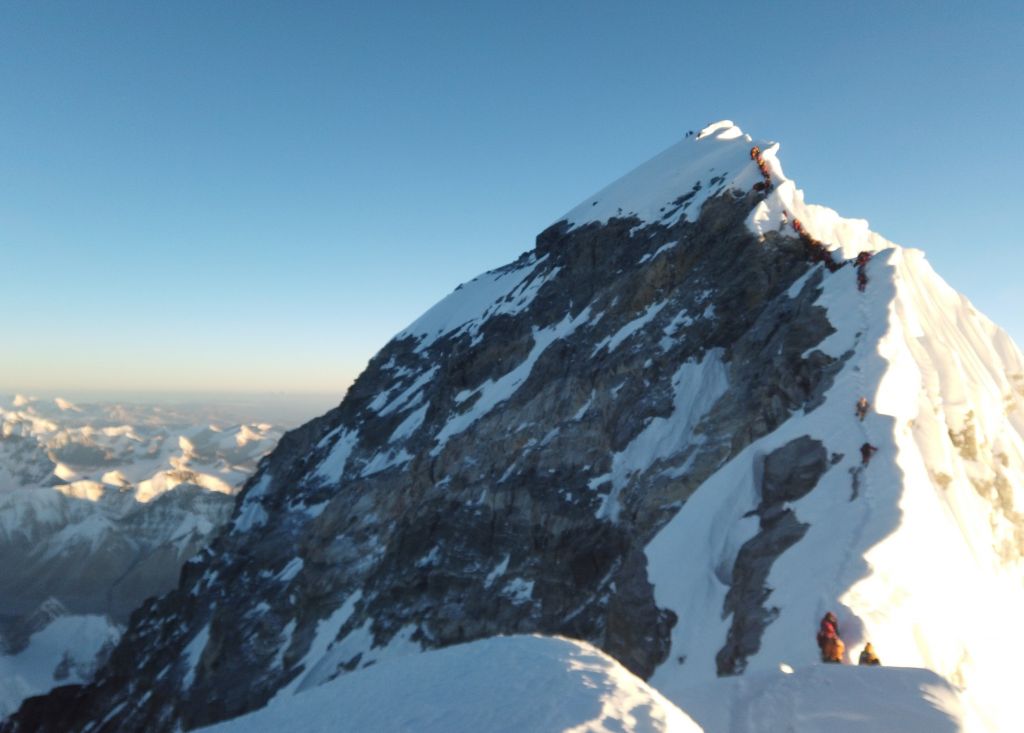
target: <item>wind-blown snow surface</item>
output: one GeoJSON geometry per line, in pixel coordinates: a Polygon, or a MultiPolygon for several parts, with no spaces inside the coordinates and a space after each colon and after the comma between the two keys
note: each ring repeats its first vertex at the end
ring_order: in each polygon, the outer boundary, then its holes
{"type": "Polygon", "coordinates": [[[960,733],[970,713],[953,686],[931,671],[920,669],[815,665],[802,668],[748,673],[741,676],[724,678],[682,692],[677,702],[708,733],[778,733],[782,731],[801,733],[960,733]]]}
{"type": "Polygon", "coordinates": [[[523,733],[635,733],[661,731],[672,733],[776,733],[783,730],[804,733],[952,733],[962,730],[965,711],[955,689],[934,673],[919,669],[834,667],[817,665],[796,670],[762,672],[718,680],[684,691],[680,696],[686,707],[682,710],[603,652],[584,642],[540,636],[498,637],[379,663],[292,696],[279,696],[264,709],[202,730],[206,733],[245,733],[265,730],[280,733],[340,733],[374,731],[421,733],[523,733]]]}
{"type": "Polygon", "coordinates": [[[248,733],[252,731],[322,733],[378,731],[424,733],[563,731],[575,733],[652,733],[660,731],[699,733],[702,729],[665,698],[610,657],[586,643],[564,639],[523,636],[494,638],[377,664],[302,693],[272,702],[267,708],[203,730],[207,733],[248,733]]]}

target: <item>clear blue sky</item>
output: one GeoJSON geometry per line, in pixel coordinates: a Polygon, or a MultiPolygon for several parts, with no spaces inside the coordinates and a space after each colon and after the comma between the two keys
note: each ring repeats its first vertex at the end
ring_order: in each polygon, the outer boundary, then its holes
{"type": "Polygon", "coordinates": [[[870,220],[873,228],[898,243],[925,248],[936,270],[1024,343],[1020,190],[1024,176],[1024,5],[1018,2],[642,2],[464,2],[8,2],[0,6],[0,390],[342,391],[375,350],[456,285],[531,248],[535,234],[591,193],[707,121],[729,117],[754,136],[779,140],[783,165],[812,201],[870,220]]]}

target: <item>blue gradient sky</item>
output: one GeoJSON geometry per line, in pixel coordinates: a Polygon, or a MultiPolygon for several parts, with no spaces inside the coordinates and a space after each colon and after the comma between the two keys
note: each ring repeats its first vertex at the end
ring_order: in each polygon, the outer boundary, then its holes
{"type": "Polygon", "coordinates": [[[340,395],[375,350],[456,285],[531,248],[535,234],[597,189],[708,121],[729,117],[754,136],[780,140],[785,170],[813,201],[869,220],[876,231],[901,244],[923,247],[939,273],[1024,343],[1024,290],[1020,282],[1024,42],[1024,7],[1020,3],[782,2],[681,3],[677,2],[25,3],[0,4],[0,294],[0,390],[105,390],[330,392],[340,395]]]}

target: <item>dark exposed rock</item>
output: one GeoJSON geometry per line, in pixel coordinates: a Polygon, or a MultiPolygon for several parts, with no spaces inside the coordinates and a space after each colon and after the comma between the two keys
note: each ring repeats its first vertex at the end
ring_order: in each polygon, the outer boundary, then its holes
{"type": "Polygon", "coordinates": [[[723,618],[733,616],[725,644],[716,656],[718,675],[740,674],[745,668],[747,658],[758,651],[765,628],[778,616],[779,609],[766,605],[772,591],[767,584],[768,573],[778,556],[802,538],[809,526],[798,521],[794,512],[784,505],[806,496],[829,468],[828,453],[823,443],[808,436],[801,436],[763,457],[755,467],[755,483],[760,486],[761,500],[756,512],[760,519],[760,531],[740,549],[733,567],[729,590],[724,601],[723,618]]]}
{"type": "Polygon", "coordinates": [[[829,465],[827,451],[821,442],[808,436],[801,436],[769,454],[764,459],[763,472],[761,479],[762,507],[794,501],[803,497],[814,487],[829,465]]]}
{"type": "MultiPolygon", "coordinates": [[[[816,301],[824,271],[812,272],[797,293],[789,290],[810,268],[799,241],[774,234],[759,242],[744,223],[758,196],[727,191],[706,201],[698,219],[667,226],[621,217],[572,229],[563,221],[539,235],[535,250],[501,271],[509,276],[533,266],[524,286],[541,283],[529,305],[429,339],[403,333],[375,356],[336,409],[285,436],[243,491],[225,532],[183,568],[178,589],[137,610],[121,643],[91,685],[30,701],[1,731],[76,731],[104,718],[97,731],[162,731],[206,725],[261,706],[281,687],[311,672],[302,661],[325,620],[348,601],[351,612],[333,635],[339,640],[367,634],[373,643],[336,656],[328,676],[373,663],[374,650],[400,637],[429,649],[506,632],[558,633],[595,642],[643,677],[667,657],[674,615],[656,607],[643,548],[707,478],[748,444],[819,401],[842,362],[814,349],[833,330],[816,301]],[[674,417],[675,375],[684,364],[715,364],[729,384],[648,467],[621,472],[615,462],[653,421],[674,417]],[[498,405],[483,411],[485,388],[504,379],[533,353],[539,335],[562,328],[567,335],[553,340],[498,405]],[[467,429],[452,431],[453,419],[476,416],[467,429]]],[[[811,487],[827,466],[824,448],[813,440],[766,459],[762,530],[739,554],[726,611],[735,613],[724,664],[736,667],[771,620],[764,581],[772,558],[800,537],[804,528],[781,504],[811,487]]]]}

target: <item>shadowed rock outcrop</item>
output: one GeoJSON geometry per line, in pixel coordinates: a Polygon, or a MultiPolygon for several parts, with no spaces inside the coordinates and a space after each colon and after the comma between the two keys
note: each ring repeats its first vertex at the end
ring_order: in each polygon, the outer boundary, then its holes
{"type": "Polygon", "coordinates": [[[730,588],[725,598],[723,617],[731,615],[732,619],[725,644],[715,657],[719,675],[738,674],[745,669],[747,658],[758,651],[764,629],[778,616],[779,608],[765,606],[772,592],[767,583],[768,574],[779,555],[802,538],[810,525],[799,522],[794,511],[785,504],[804,497],[812,490],[829,467],[828,454],[823,443],[808,436],[802,436],[775,450],[755,463],[755,483],[760,486],[761,502],[755,511],[760,520],[758,533],[741,547],[733,567],[730,588]]]}

